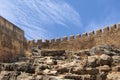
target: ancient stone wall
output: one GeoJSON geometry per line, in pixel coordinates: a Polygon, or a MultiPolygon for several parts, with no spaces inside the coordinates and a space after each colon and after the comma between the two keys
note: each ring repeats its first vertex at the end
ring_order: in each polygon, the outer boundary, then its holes
{"type": "Polygon", "coordinates": [[[116,47],[120,48],[120,30],[120,24],[116,24],[109,26],[111,27],[105,27],[104,29],[96,30],[98,31],[93,31],[89,33],[85,33],[81,35],[79,34],[78,34],[75,36],[72,35],[69,37],[66,36],[61,39],[60,38],[56,39],[46,40],[43,42],[41,39],[36,42],[33,40],[26,42],[26,40],[24,36],[24,31],[23,31],[19,28],[2,17],[0,15],[0,61],[2,61],[6,62],[13,59],[14,61],[16,57],[17,57],[24,54],[24,50],[28,49],[28,51],[29,51],[33,50],[31,49],[38,46],[39,48],[50,49],[59,49],[72,50],[76,50],[89,49],[94,46],[98,45],[107,44],[112,45],[116,47]]]}
{"type": "Polygon", "coordinates": [[[106,27],[103,29],[102,29],[95,31],[97,32],[93,31],[89,33],[85,33],[81,35],[79,34],[76,35],[76,37],[72,35],[70,37],[66,37],[66,36],[61,39],[60,38],[56,39],[47,40],[43,42],[41,41],[43,40],[38,40],[36,43],[34,40],[28,41],[28,48],[31,49],[32,47],[39,46],[42,48],[57,49],[75,50],[88,49],[92,47],[97,45],[106,44],[113,45],[119,48],[120,48],[120,24],[115,24],[113,25],[109,26],[111,27],[106,27]]]}
{"type": "Polygon", "coordinates": [[[0,62],[8,62],[16,60],[17,57],[23,55],[24,53],[24,44],[26,40],[25,41],[24,35],[24,31],[23,31],[19,28],[2,17],[0,15],[0,62]]]}

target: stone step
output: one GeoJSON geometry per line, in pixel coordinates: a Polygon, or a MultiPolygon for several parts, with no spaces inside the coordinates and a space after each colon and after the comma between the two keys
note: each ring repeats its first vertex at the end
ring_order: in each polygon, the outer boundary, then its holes
{"type": "Polygon", "coordinates": [[[99,69],[93,68],[88,68],[84,69],[77,69],[72,71],[73,74],[77,74],[82,75],[87,74],[91,75],[95,75],[99,73],[99,69]]]}
{"type": "Polygon", "coordinates": [[[63,56],[65,54],[65,50],[41,50],[41,56],[63,56]]]}
{"type": "Polygon", "coordinates": [[[64,78],[67,79],[82,80],[96,80],[96,76],[94,75],[77,75],[71,74],[69,75],[65,75],[64,78]]]}

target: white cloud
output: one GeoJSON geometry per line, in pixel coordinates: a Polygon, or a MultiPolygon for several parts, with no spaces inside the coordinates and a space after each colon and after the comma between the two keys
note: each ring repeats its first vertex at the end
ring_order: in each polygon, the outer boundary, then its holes
{"type": "MultiPolygon", "coordinates": [[[[17,25],[24,30],[28,39],[35,38],[33,39],[44,38],[42,39],[49,38],[51,36],[53,36],[51,32],[46,29],[50,26],[49,25],[59,24],[66,27],[66,28],[70,28],[69,24],[72,25],[77,26],[75,27],[80,27],[81,25],[80,17],[79,13],[74,10],[71,5],[70,5],[63,0],[1,0],[0,3],[0,15],[1,15],[17,25]]],[[[56,26],[53,26],[53,28],[56,28],[56,26]]]]}

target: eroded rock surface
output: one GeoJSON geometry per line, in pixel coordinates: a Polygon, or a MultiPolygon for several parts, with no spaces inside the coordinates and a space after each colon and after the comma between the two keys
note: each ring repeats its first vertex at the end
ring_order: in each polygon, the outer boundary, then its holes
{"type": "Polygon", "coordinates": [[[75,51],[56,50],[45,50],[35,49],[30,57],[26,57],[20,58],[18,62],[10,63],[0,63],[0,80],[120,80],[120,49],[115,48],[107,45],[99,45],[101,46],[97,46],[89,50],[75,51]]]}

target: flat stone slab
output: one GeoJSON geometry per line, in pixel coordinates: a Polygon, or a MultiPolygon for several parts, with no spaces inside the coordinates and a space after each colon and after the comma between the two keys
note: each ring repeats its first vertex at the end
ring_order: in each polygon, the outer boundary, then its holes
{"type": "Polygon", "coordinates": [[[41,56],[63,56],[65,54],[65,50],[41,50],[41,56]]]}

